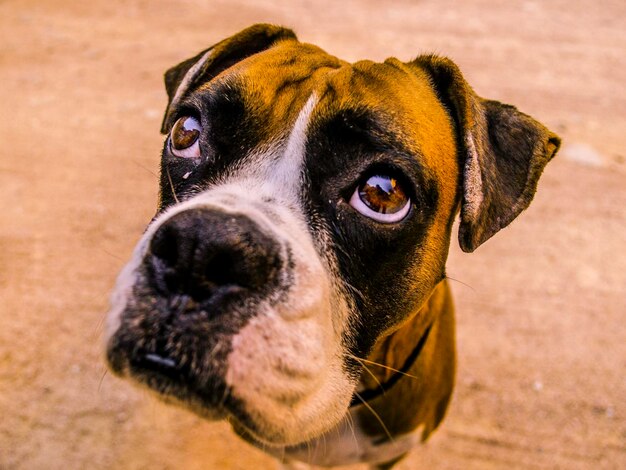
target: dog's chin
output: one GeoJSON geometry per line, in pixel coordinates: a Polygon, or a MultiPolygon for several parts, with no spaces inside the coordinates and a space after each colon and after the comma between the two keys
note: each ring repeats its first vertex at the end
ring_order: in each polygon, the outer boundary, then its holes
{"type": "Polygon", "coordinates": [[[282,449],[303,444],[327,433],[337,426],[346,416],[348,412],[350,399],[327,403],[326,409],[328,413],[321,413],[314,418],[310,416],[303,417],[299,416],[296,410],[285,409],[283,416],[276,416],[276,420],[267,415],[258,413],[253,410],[231,413],[228,419],[236,433],[248,441],[263,448],[271,448],[282,449]]]}
{"type": "MultiPolygon", "coordinates": [[[[191,389],[187,383],[194,381],[183,373],[169,369],[166,364],[162,364],[158,361],[113,358],[109,353],[109,366],[115,375],[128,379],[141,389],[147,390],[159,400],[169,405],[173,405],[191,412],[201,418],[210,421],[225,420],[229,422],[237,434],[254,445],[279,449],[304,443],[322,435],[340,422],[348,410],[350,396],[337,400],[333,399],[326,403],[323,418],[305,419],[297,414],[296,407],[283,406],[282,411],[273,416],[276,420],[272,419],[272,413],[260,413],[252,406],[237,398],[229,387],[218,379],[212,381],[210,388],[204,389],[191,389]]],[[[277,412],[276,403],[270,407],[272,412],[277,412]]]]}
{"type": "Polygon", "coordinates": [[[346,416],[349,411],[350,395],[344,398],[336,397],[325,402],[314,394],[302,403],[290,406],[277,407],[275,403],[262,411],[258,407],[268,403],[264,401],[258,402],[253,405],[239,400],[234,400],[234,407],[229,407],[227,419],[237,434],[249,442],[261,448],[282,450],[287,447],[302,445],[327,433],[337,426],[346,416]],[[312,402],[315,406],[311,407],[312,402]]]}

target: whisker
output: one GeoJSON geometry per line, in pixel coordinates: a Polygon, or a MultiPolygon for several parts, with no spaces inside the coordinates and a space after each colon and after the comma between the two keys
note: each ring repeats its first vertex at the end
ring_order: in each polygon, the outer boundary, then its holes
{"type": "Polygon", "coordinates": [[[168,167],[167,166],[165,167],[171,191],[176,202],[177,203],[179,203],[180,202],[176,194],[175,190],[171,177],[170,172],[168,167]]]}
{"type": "Polygon", "coordinates": [[[312,465],[312,456],[311,445],[311,441],[309,440],[306,441],[307,447],[307,460],[309,465],[312,465]]]}
{"type": "Polygon", "coordinates": [[[373,415],[378,421],[385,432],[390,441],[394,442],[394,438],[393,437],[386,426],[381,418],[371,406],[362,398],[358,392],[354,392],[355,395],[363,404],[373,415]]]}
{"type": "Polygon", "coordinates": [[[117,260],[122,261],[122,262],[125,261],[124,259],[119,256],[118,256],[113,253],[112,253],[106,249],[102,247],[101,246],[102,251],[109,255],[117,260]]]}
{"type": "Polygon", "coordinates": [[[470,285],[464,282],[454,278],[450,277],[446,275],[445,278],[445,279],[457,282],[462,285],[469,288],[470,289],[475,292],[477,291],[470,285]]]}
{"type": "Polygon", "coordinates": [[[262,451],[265,452],[266,452],[266,444],[264,443],[262,443],[262,451]]]}
{"type": "Polygon", "coordinates": [[[344,280],[342,280],[342,285],[344,285],[347,289],[351,291],[357,295],[364,301],[365,299],[365,295],[357,288],[348,282],[344,280]]]}
{"type": "Polygon", "coordinates": [[[97,339],[98,335],[102,332],[107,316],[107,312],[103,312],[105,313],[101,313],[100,318],[96,324],[94,325],[94,329],[92,333],[92,338],[97,339]]]}
{"type": "Polygon", "coordinates": [[[319,449],[322,437],[321,436],[319,437],[309,441],[311,446],[313,450],[309,457],[309,465],[313,465],[312,463],[316,458],[319,452],[319,449]]]}
{"type": "Polygon", "coordinates": [[[350,412],[346,414],[347,418],[347,421],[356,446],[357,447],[360,445],[356,436],[354,421],[352,416],[350,412]]]}
{"type": "Polygon", "coordinates": [[[108,369],[104,368],[104,370],[99,382],[98,387],[98,393],[100,393],[102,384],[105,377],[108,373],[108,369]]]}
{"type": "Polygon", "coordinates": [[[359,362],[362,366],[364,370],[370,374],[370,375],[378,385],[383,391],[384,395],[385,391],[381,383],[375,375],[371,372],[362,359],[355,356],[352,357],[359,362]]]}
{"type": "Polygon", "coordinates": [[[218,407],[220,408],[224,407],[224,406],[230,395],[230,393],[227,387],[224,387],[224,389],[222,393],[222,395],[219,402],[218,403],[218,407]]]}
{"type": "Polygon", "coordinates": [[[392,371],[403,375],[414,379],[419,379],[418,377],[407,373],[389,366],[372,361],[365,359],[349,354],[348,355],[348,356],[358,361],[362,361],[366,363],[386,369],[390,370],[392,371]]]}
{"type": "Polygon", "coordinates": [[[158,175],[150,169],[137,161],[138,160],[132,160],[133,163],[145,170],[149,173],[158,178],[158,175]]]}

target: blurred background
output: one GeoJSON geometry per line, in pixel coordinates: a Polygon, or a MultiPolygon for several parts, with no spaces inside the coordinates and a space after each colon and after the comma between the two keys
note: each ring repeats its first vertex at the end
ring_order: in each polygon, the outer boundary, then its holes
{"type": "Polygon", "coordinates": [[[101,338],[109,292],[117,274],[155,210],[159,153],[163,141],[158,129],[167,98],[161,80],[165,69],[255,22],[271,22],[294,28],[301,41],[314,43],[345,60],[410,58],[433,51],[454,59],[479,95],[515,104],[564,137],[564,147],[545,172],[534,203],[517,221],[473,254],[461,254],[455,239],[448,264],[458,310],[459,381],[447,419],[426,445],[414,451],[397,469],[626,469],[626,247],[626,3],[622,1],[409,1],[342,0],[304,1],[188,0],[86,1],[0,0],[0,469],[272,469],[272,460],[235,437],[225,423],[207,423],[182,410],[169,408],[104,371],[101,338]]]}

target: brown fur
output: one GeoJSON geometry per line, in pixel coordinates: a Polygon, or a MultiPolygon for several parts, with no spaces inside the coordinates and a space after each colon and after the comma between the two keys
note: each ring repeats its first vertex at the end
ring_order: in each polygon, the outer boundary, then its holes
{"type": "MultiPolygon", "coordinates": [[[[381,396],[369,403],[392,436],[408,433],[424,424],[422,436],[423,441],[437,427],[443,418],[454,386],[455,366],[455,341],[454,308],[448,283],[444,279],[436,288],[424,306],[396,330],[380,340],[367,360],[398,370],[403,366],[407,357],[415,347],[416,341],[423,336],[428,326],[432,326],[425,344],[418,358],[407,372],[411,376],[405,376],[381,396]],[[389,406],[391,402],[397,406],[389,406]]],[[[367,364],[367,369],[363,372],[361,380],[366,388],[375,389],[386,383],[395,373],[392,369],[367,364]]],[[[365,432],[371,435],[385,435],[385,431],[376,417],[365,407],[361,412],[359,418],[365,432]]]]}

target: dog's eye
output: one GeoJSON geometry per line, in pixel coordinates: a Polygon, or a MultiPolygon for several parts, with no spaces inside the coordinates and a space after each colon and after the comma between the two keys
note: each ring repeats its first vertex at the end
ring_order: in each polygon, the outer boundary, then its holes
{"type": "Polygon", "coordinates": [[[200,133],[202,129],[201,125],[197,119],[189,116],[184,116],[177,120],[172,129],[170,136],[170,145],[171,151],[175,156],[185,158],[197,158],[200,156],[199,141],[200,133]]]}
{"type": "Polygon", "coordinates": [[[358,186],[349,201],[350,205],[363,215],[379,222],[384,223],[395,223],[400,221],[408,214],[411,204],[411,200],[407,195],[401,184],[396,178],[383,175],[375,175],[370,177],[358,186]]]}

